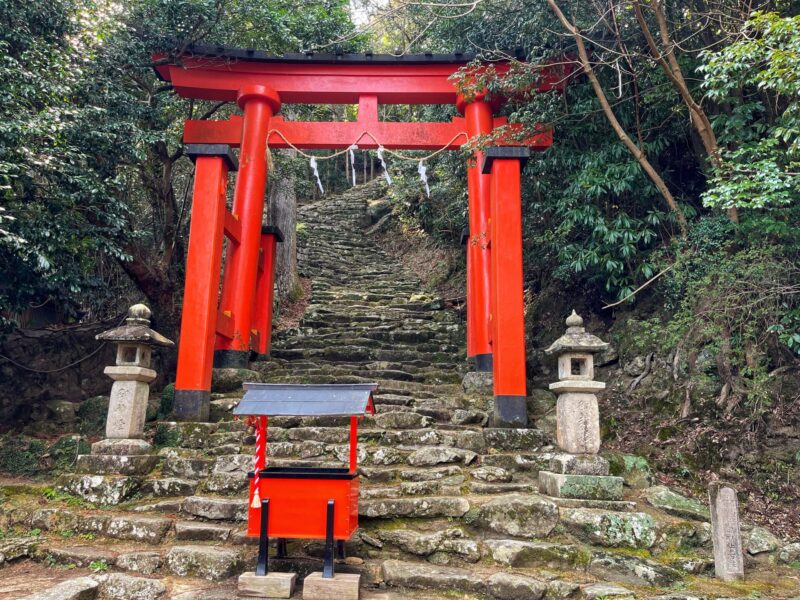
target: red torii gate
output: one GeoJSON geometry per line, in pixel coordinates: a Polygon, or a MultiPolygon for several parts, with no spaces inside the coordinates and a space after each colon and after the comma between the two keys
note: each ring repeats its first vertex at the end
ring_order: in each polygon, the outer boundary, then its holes
{"type": "MultiPolygon", "coordinates": [[[[156,70],[182,97],[237,102],[244,114],[224,121],[186,121],[183,139],[196,166],[174,405],[176,419],[191,421],[208,420],[212,367],[247,367],[251,351],[268,354],[271,334],[275,244],[282,240],[279,230],[261,227],[267,178],[266,147],[312,149],[378,148],[419,150],[458,149],[475,136],[486,135],[508,122],[492,115],[497,104],[482,93],[468,99],[459,95],[450,77],[472,59],[464,55],[317,55],[309,53],[274,57],[255,51],[213,47],[194,47],[174,63],[157,62],[156,70]],[[450,122],[414,123],[381,122],[378,118],[378,104],[456,104],[461,115],[450,122]],[[282,103],[327,104],[358,104],[358,119],[354,122],[292,122],[277,115],[282,103]],[[238,169],[232,208],[226,209],[227,173],[238,169]],[[223,284],[219,294],[223,236],[229,238],[223,284]],[[238,163],[230,148],[239,148],[238,163]]],[[[523,427],[527,424],[523,298],[520,174],[530,148],[541,152],[552,144],[551,130],[545,129],[522,145],[512,144],[476,151],[468,169],[469,237],[467,252],[467,353],[479,371],[494,371],[495,425],[523,427]]],[[[562,89],[569,70],[555,65],[544,68],[538,90],[562,89]]],[[[508,63],[493,64],[500,73],[508,69],[508,63]]]]}

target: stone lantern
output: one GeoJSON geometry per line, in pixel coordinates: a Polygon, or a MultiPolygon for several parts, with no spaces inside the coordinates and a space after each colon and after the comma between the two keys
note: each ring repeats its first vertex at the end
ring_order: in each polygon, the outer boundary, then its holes
{"type": "Polygon", "coordinates": [[[558,381],[550,384],[549,388],[558,394],[556,410],[556,432],[557,442],[563,453],[551,457],[549,471],[539,471],[540,490],[544,493],[556,497],[592,500],[621,500],[623,478],[609,476],[609,466],[607,461],[598,455],[601,443],[598,401],[595,393],[605,388],[605,383],[594,381],[594,354],[604,350],[610,345],[584,330],[582,318],[574,311],[566,320],[567,332],[544,351],[558,356],[558,381]]]}
{"type": "Polygon", "coordinates": [[[142,439],[147,408],[149,399],[149,384],[155,379],[157,374],[151,367],[152,350],[156,347],[173,347],[174,343],[149,327],[151,312],[145,304],[137,304],[130,307],[124,325],[99,334],[96,339],[117,344],[116,364],[105,368],[104,373],[114,380],[111,391],[106,427],[106,439],[93,445],[93,454],[106,453],[101,451],[113,449],[123,454],[137,454],[150,448],[142,439]]]}
{"type": "Polygon", "coordinates": [[[610,345],[584,330],[582,318],[573,310],[571,315],[566,319],[567,331],[544,352],[558,355],[558,381],[549,385],[550,389],[558,394],[557,409],[557,443],[566,452],[578,454],[595,454],[599,452],[600,444],[599,413],[596,392],[605,389],[605,383],[594,381],[594,354],[604,350],[610,345]]]}

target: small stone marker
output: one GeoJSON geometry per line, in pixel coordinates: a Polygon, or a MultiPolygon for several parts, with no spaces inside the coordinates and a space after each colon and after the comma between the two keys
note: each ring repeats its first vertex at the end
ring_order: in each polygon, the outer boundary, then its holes
{"type": "Polygon", "coordinates": [[[272,598],[288,599],[293,595],[297,576],[296,573],[273,572],[263,576],[256,575],[250,572],[241,574],[238,580],[238,595],[243,597],[272,598]]]}
{"type": "Polygon", "coordinates": [[[744,575],[744,565],[739,523],[738,502],[736,491],[733,487],[719,482],[713,482],[709,487],[709,493],[715,568],[715,575],[724,581],[730,581],[742,579],[744,575]]]}
{"type": "Polygon", "coordinates": [[[334,577],[330,578],[324,578],[321,572],[315,572],[310,574],[304,579],[303,588],[303,600],[359,600],[360,581],[361,575],[348,573],[335,573],[334,577]]]}

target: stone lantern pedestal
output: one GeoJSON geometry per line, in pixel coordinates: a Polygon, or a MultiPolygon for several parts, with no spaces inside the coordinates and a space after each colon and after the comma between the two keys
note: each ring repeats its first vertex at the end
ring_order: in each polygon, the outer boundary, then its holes
{"type": "Polygon", "coordinates": [[[601,445],[599,412],[596,392],[605,388],[605,384],[594,380],[593,355],[607,348],[608,344],[584,330],[582,318],[574,312],[566,319],[567,332],[552,344],[545,352],[558,355],[558,372],[559,380],[548,387],[558,395],[556,410],[557,428],[556,435],[558,445],[563,452],[552,457],[549,464],[549,470],[539,472],[539,486],[541,492],[550,496],[563,498],[610,501],[622,500],[624,478],[609,476],[609,463],[598,454],[601,445]]]}

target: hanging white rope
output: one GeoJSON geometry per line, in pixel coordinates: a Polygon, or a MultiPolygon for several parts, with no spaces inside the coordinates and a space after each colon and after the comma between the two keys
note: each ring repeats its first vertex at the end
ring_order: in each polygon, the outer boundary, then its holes
{"type": "Polygon", "coordinates": [[[324,190],[319,173],[318,168],[317,161],[315,157],[311,155],[310,162],[310,167],[311,167],[321,194],[325,195],[324,194],[324,190]]]}
{"type": "MultiPolygon", "coordinates": [[[[468,140],[468,135],[464,132],[457,133],[452,139],[439,149],[423,157],[416,157],[406,156],[398,152],[386,149],[373,134],[366,130],[357,137],[354,143],[343,150],[324,156],[317,156],[304,152],[289,141],[281,131],[272,128],[267,135],[268,140],[272,134],[278,135],[286,144],[300,155],[308,159],[321,194],[325,193],[318,170],[317,160],[331,160],[349,152],[353,185],[356,185],[356,177],[354,151],[358,149],[358,142],[366,135],[378,145],[377,154],[383,169],[384,176],[388,184],[392,185],[392,180],[387,168],[384,152],[400,160],[418,162],[418,172],[425,187],[427,196],[430,197],[430,190],[427,177],[427,169],[424,162],[449,149],[457,139],[463,136],[468,140]]],[[[266,151],[269,153],[269,146],[266,151]]]]}
{"type": "Polygon", "coordinates": [[[427,197],[430,198],[430,190],[428,182],[427,173],[427,169],[423,161],[421,159],[418,164],[418,171],[421,180],[425,187],[427,197]]]}
{"type": "Polygon", "coordinates": [[[386,180],[389,185],[392,185],[392,181],[390,176],[388,172],[387,166],[383,154],[384,149],[381,145],[377,151],[377,156],[381,163],[383,170],[384,175],[386,180]]]}

